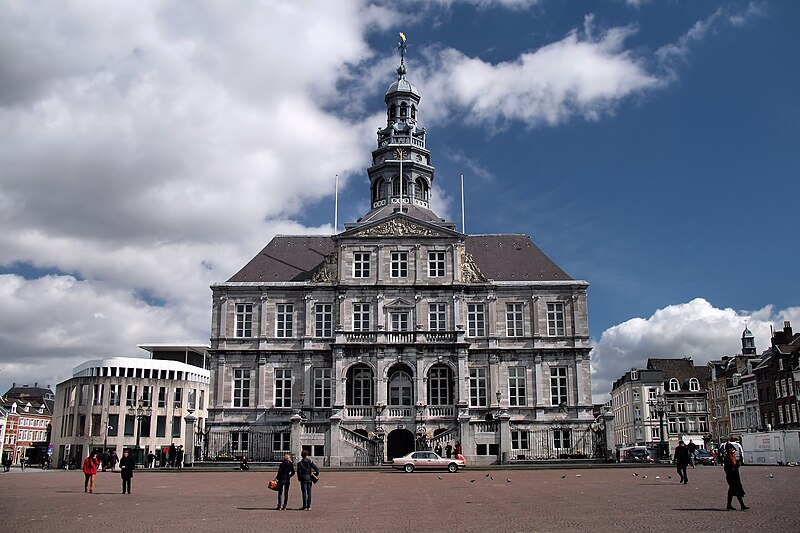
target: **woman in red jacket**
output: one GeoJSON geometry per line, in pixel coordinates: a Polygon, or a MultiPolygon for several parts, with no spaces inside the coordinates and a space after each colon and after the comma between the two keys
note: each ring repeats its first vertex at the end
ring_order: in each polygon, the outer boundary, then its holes
{"type": "Polygon", "coordinates": [[[92,453],[83,461],[83,471],[85,475],[85,483],[84,492],[93,493],[94,482],[98,467],[100,463],[96,453],[92,453]]]}

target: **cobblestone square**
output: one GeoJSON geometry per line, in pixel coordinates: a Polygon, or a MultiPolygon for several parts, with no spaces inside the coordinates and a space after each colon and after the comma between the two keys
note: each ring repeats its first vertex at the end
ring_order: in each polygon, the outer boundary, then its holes
{"type": "Polygon", "coordinates": [[[0,513],[3,532],[64,532],[271,531],[492,531],[527,532],[540,531],[800,531],[800,514],[797,509],[797,488],[800,483],[800,468],[743,467],[742,477],[751,511],[724,512],[726,485],[721,467],[689,469],[690,484],[681,486],[672,467],[645,467],[638,469],[622,468],[465,470],[459,473],[404,473],[381,470],[367,472],[323,471],[320,482],[314,487],[312,512],[299,512],[300,494],[296,480],[291,484],[289,504],[292,510],[275,512],[276,495],[265,488],[270,472],[137,472],[133,481],[133,495],[122,495],[119,473],[98,473],[95,494],[83,493],[83,475],[78,471],[15,471],[0,475],[0,513]]]}

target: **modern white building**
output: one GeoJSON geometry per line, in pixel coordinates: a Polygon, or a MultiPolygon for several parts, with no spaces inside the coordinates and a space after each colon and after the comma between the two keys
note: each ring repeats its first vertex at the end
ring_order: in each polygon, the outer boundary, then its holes
{"type": "Polygon", "coordinates": [[[121,457],[123,449],[130,449],[140,463],[151,452],[161,459],[161,451],[173,444],[186,447],[188,458],[193,457],[207,414],[207,403],[210,374],[206,368],[208,345],[140,345],[151,354],[151,358],[115,357],[88,361],[74,368],[73,377],[57,385],[53,422],[54,464],[59,465],[73,461],[79,463],[91,451],[102,452],[104,448],[115,451],[121,457]]]}

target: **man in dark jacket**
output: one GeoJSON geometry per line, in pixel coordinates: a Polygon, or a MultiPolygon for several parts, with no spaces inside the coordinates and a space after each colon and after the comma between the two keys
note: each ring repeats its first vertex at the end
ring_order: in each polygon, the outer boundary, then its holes
{"type": "Polygon", "coordinates": [[[278,495],[278,500],[276,510],[285,510],[288,503],[288,494],[290,483],[290,478],[295,475],[295,468],[290,454],[286,454],[281,462],[275,479],[278,481],[278,487],[277,491],[278,495]]]}
{"type": "Polygon", "coordinates": [[[131,482],[133,475],[133,471],[135,468],[135,459],[130,454],[128,450],[124,450],[123,455],[119,462],[122,481],[122,493],[125,494],[127,489],[127,494],[131,494],[131,482]]]}
{"type": "Polygon", "coordinates": [[[306,449],[301,452],[302,459],[297,463],[297,473],[302,495],[303,505],[299,510],[311,511],[312,495],[312,485],[319,476],[319,469],[315,463],[308,457],[309,453],[306,449]]]}
{"type": "Polygon", "coordinates": [[[680,483],[688,484],[687,467],[690,462],[690,456],[688,448],[682,440],[680,440],[674,454],[674,459],[680,479],[680,483]]]}

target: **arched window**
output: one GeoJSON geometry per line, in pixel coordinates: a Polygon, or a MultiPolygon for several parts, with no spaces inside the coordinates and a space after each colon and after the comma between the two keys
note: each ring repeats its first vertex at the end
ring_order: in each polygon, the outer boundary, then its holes
{"type": "Polygon", "coordinates": [[[680,390],[680,388],[679,381],[675,378],[671,378],[669,381],[669,391],[672,392],[676,392],[680,390]]]}
{"type": "MultiPolygon", "coordinates": [[[[400,186],[400,176],[395,176],[392,181],[392,197],[399,197],[401,193],[400,186]]],[[[409,193],[409,188],[408,190],[409,185],[407,179],[403,185],[403,196],[407,197],[409,193]]]]}
{"type": "Polygon", "coordinates": [[[689,381],[689,390],[693,392],[696,392],[700,390],[700,386],[699,381],[697,378],[691,378],[689,381]]]}
{"type": "Polygon", "coordinates": [[[424,181],[421,179],[417,179],[415,183],[415,189],[414,194],[415,198],[422,200],[427,200],[427,190],[424,181]]]}
{"type": "Polygon", "coordinates": [[[376,201],[385,197],[385,182],[383,177],[375,182],[373,193],[373,201],[376,201]]]}
{"type": "Polygon", "coordinates": [[[392,104],[389,109],[389,117],[390,119],[394,119],[396,116],[396,105],[394,104],[392,104]]]}
{"type": "Polygon", "coordinates": [[[413,403],[413,383],[409,374],[403,370],[396,370],[390,375],[388,385],[388,405],[393,406],[411,406],[413,403]]]}
{"type": "Polygon", "coordinates": [[[406,117],[407,115],[407,105],[404,101],[400,106],[400,117],[406,117]]]}
{"type": "Polygon", "coordinates": [[[355,365],[348,370],[347,377],[347,383],[346,400],[348,405],[355,406],[368,406],[373,404],[373,377],[371,369],[365,365],[355,365]]]}
{"type": "Polygon", "coordinates": [[[445,365],[435,365],[430,370],[428,374],[428,404],[433,406],[448,405],[453,405],[453,394],[452,373],[450,368],[445,365]]]}
{"type": "Polygon", "coordinates": [[[631,381],[639,380],[638,379],[638,371],[635,369],[631,369],[630,373],[630,377],[631,381]]]}

